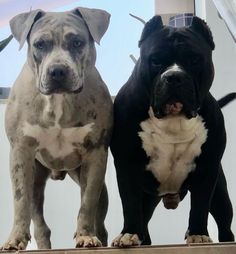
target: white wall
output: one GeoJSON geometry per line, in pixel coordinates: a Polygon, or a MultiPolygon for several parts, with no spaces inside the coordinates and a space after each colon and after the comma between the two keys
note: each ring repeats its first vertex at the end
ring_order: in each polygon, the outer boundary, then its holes
{"type": "MultiPolygon", "coordinates": [[[[211,92],[217,98],[219,98],[227,93],[236,91],[236,45],[233,40],[224,23],[219,17],[216,9],[212,1],[203,0],[196,1],[196,15],[206,19],[206,21],[212,32],[216,47],[213,53],[213,60],[215,68],[215,77],[211,92]]],[[[227,144],[223,160],[224,171],[227,179],[229,192],[233,206],[235,215],[233,222],[233,231],[236,236],[236,187],[235,183],[236,179],[236,159],[235,155],[236,147],[236,114],[235,116],[236,100],[223,109],[227,134],[227,144]]],[[[210,223],[211,228],[215,226],[210,223]]]]}
{"type": "MultiPolygon", "coordinates": [[[[236,92],[236,44],[227,29],[223,21],[224,20],[219,19],[216,9],[212,1],[206,1],[206,20],[212,31],[216,46],[216,48],[214,52],[213,59],[215,66],[215,76],[214,85],[212,89],[212,93],[218,98],[221,96],[230,92],[236,92]]],[[[236,177],[236,159],[235,155],[236,147],[236,119],[235,115],[236,101],[223,109],[224,114],[228,140],[225,154],[223,160],[224,169],[227,179],[235,213],[236,217],[236,187],[235,183],[236,177]]],[[[234,219],[234,231],[236,235],[236,219],[234,219]]]]}

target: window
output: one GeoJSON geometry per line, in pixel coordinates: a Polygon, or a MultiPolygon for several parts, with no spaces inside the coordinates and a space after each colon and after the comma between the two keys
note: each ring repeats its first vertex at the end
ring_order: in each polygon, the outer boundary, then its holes
{"type": "Polygon", "coordinates": [[[193,13],[184,13],[182,14],[178,14],[174,16],[172,16],[169,20],[169,25],[174,27],[178,27],[187,26],[191,25],[192,17],[193,17],[193,13]]]}

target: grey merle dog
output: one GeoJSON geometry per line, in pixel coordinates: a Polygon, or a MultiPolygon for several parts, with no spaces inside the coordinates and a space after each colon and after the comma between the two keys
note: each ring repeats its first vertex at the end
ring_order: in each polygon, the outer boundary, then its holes
{"type": "Polygon", "coordinates": [[[30,223],[32,218],[34,225],[34,234],[38,247],[42,249],[51,248],[50,231],[44,219],[43,213],[44,191],[47,178],[63,180],[67,174],[77,183],[81,185],[81,205],[77,221],[77,226],[75,235],[76,247],[93,247],[107,244],[107,232],[104,225],[104,221],[107,211],[108,200],[106,186],[104,180],[106,168],[108,146],[110,141],[113,119],[113,107],[111,98],[107,88],[95,66],[96,55],[95,42],[99,43],[109,24],[110,14],[103,10],[78,7],[71,11],[58,13],[35,10],[15,16],[10,22],[12,34],[22,47],[25,41],[29,42],[27,60],[11,91],[6,111],[6,130],[10,143],[10,168],[14,199],[14,221],[12,230],[8,239],[1,249],[8,250],[14,249],[16,250],[25,249],[30,238],[30,223]]]}

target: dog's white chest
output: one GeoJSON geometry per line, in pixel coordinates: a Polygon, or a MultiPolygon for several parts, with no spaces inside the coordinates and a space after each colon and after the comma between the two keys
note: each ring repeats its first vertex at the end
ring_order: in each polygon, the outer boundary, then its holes
{"type": "Polygon", "coordinates": [[[36,157],[41,163],[50,168],[46,158],[42,155],[41,151],[46,151],[52,160],[60,159],[62,161],[71,154],[76,151],[82,155],[83,151],[83,146],[85,138],[92,130],[93,123],[88,124],[82,127],[65,128],[63,129],[56,126],[52,126],[48,128],[44,128],[38,125],[32,125],[26,122],[23,129],[25,135],[33,138],[37,140],[38,144],[36,152],[36,157]]]}
{"type": "Polygon", "coordinates": [[[37,150],[46,149],[50,154],[54,158],[64,158],[70,154],[75,150],[75,145],[81,144],[81,148],[83,145],[85,137],[92,131],[93,122],[82,127],[62,128],[57,126],[53,126],[46,128],[41,127],[38,125],[32,125],[27,122],[26,121],[23,130],[25,135],[33,138],[37,140],[38,144],[37,150]]]}
{"type": "Polygon", "coordinates": [[[147,166],[147,170],[150,170],[160,183],[159,190],[159,195],[164,195],[168,193],[177,193],[189,173],[195,168],[194,161],[196,157],[200,155],[202,144],[206,141],[207,135],[207,130],[200,116],[191,119],[187,119],[183,116],[171,116],[164,119],[156,119],[152,113],[150,113],[150,118],[144,121],[140,124],[143,131],[139,132],[139,136],[141,137],[143,147],[148,157],[150,157],[150,161],[147,166]]]}
{"type": "Polygon", "coordinates": [[[74,169],[70,167],[76,167],[81,162],[77,159],[83,154],[84,150],[84,146],[85,137],[92,131],[92,127],[95,123],[90,123],[80,127],[76,127],[62,128],[59,123],[59,121],[63,113],[62,104],[63,106],[63,98],[60,94],[51,100],[47,99],[48,102],[43,113],[46,116],[43,118],[47,119],[47,115],[49,112],[55,114],[55,122],[53,126],[43,127],[37,124],[30,124],[29,122],[25,122],[23,126],[23,132],[24,136],[32,137],[36,140],[38,144],[36,150],[36,157],[41,163],[47,167],[52,169],[54,164],[49,162],[58,160],[60,165],[59,167],[54,169],[62,169],[63,171],[64,167],[70,166],[66,169],[74,169]],[[76,156],[73,156],[73,160],[68,160],[68,156],[72,155],[75,152],[78,158],[75,159],[76,156]]]}

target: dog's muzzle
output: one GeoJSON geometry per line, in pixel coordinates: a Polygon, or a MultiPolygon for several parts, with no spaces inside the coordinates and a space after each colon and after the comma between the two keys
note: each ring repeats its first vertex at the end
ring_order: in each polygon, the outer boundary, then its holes
{"type": "Polygon", "coordinates": [[[74,81],[70,78],[72,76],[71,73],[70,69],[65,65],[61,64],[55,64],[51,66],[50,66],[47,71],[47,76],[46,80],[44,84],[40,84],[40,92],[46,95],[52,94],[55,93],[78,93],[82,91],[83,87],[82,85],[77,85],[77,84],[73,86],[74,81]]]}
{"type": "Polygon", "coordinates": [[[168,115],[175,115],[182,114],[189,118],[196,117],[198,111],[195,87],[193,81],[189,75],[183,70],[179,68],[174,67],[168,69],[155,81],[153,95],[152,103],[152,107],[154,111],[155,116],[158,118],[162,118],[168,115]]]}

